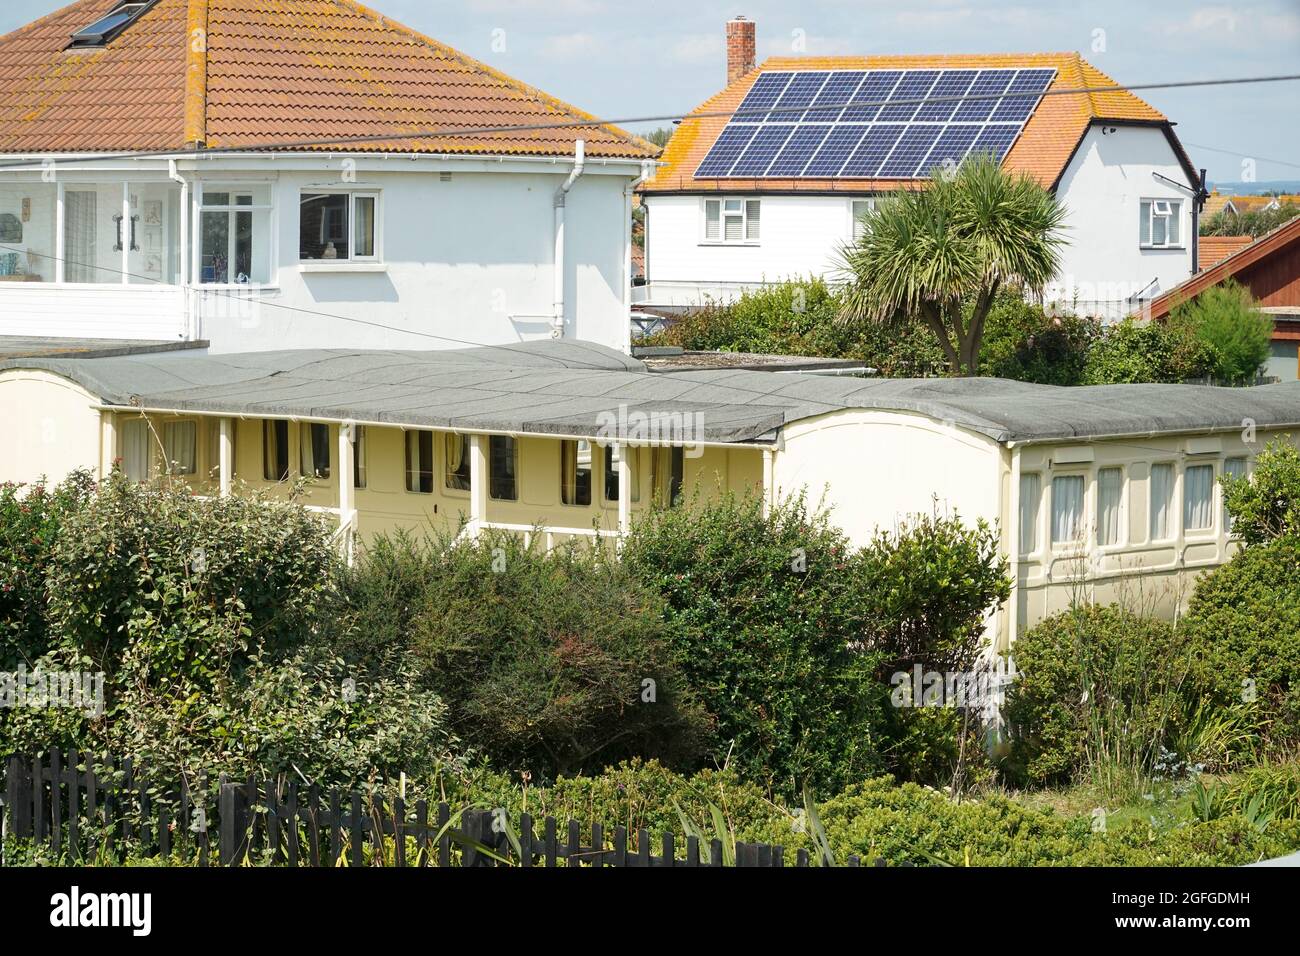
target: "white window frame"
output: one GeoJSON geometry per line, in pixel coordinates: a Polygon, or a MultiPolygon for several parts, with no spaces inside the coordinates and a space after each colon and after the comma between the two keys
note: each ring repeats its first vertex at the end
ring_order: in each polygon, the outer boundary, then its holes
{"type": "Polygon", "coordinates": [[[1186,462],[1183,467],[1180,481],[1179,510],[1180,529],[1184,538],[1216,537],[1218,533],[1218,517],[1216,513],[1221,507],[1218,481],[1221,476],[1221,471],[1217,459],[1196,458],[1186,462]],[[1189,527],[1187,517],[1189,503],[1187,491],[1187,471],[1198,467],[1208,467],[1211,475],[1209,493],[1210,499],[1208,505],[1209,523],[1206,527],[1194,528],[1189,527]]]}
{"type": "Polygon", "coordinates": [[[1130,489],[1127,468],[1122,464],[1099,464],[1092,476],[1092,511],[1095,516],[1093,539],[1099,550],[1108,552],[1124,550],[1128,547],[1131,533],[1129,525],[1129,499],[1130,489]],[[1102,471],[1119,471],[1120,481],[1117,526],[1117,537],[1115,541],[1105,544],[1101,543],[1102,527],[1102,515],[1100,506],[1101,478],[1102,471]]]}
{"type": "Polygon", "coordinates": [[[719,246],[757,246],[761,244],[761,198],[740,196],[702,197],[700,209],[701,220],[700,239],[701,244],[719,246]],[[715,239],[708,236],[709,204],[718,204],[718,235],[715,239]],[[741,239],[726,239],[728,218],[739,219],[741,239]],[[758,234],[750,238],[750,206],[751,202],[758,207],[758,214],[754,221],[758,234]],[[727,209],[727,203],[739,203],[739,211],[727,209]]]}
{"type": "Polygon", "coordinates": [[[1182,477],[1178,462],[1174,459],[1163,459],[1149,463],[1147,485],[1147,539],[1150,544],[1177,542],[1181,533],[1182,507],[1182,477]],[[1156,537],[1154,525],[1154,480],[1155,468],[1168,466],[1170,470],[1171,484],[1168,502],[1169,509],[1166,532],[1163,536],[1156,537]]]}
{"type": "MultiPolygon", "coordinates": [[[[191,266],[193,285],[211,289],[236,289],[265,288],[273,286],[277,268],[276,243],[277,228],[275,206],[275,182],[270,180],[200,181],[195,183],[191,224],[191,252],[193,260],[191,266]],[[202,218],[205,213],[227,213],[230,223],[228,231],[228,256],[233,258],[236,233],[233,216],[238,213],[265,213],[266,229],[264,261],[269,282],[262,283],[251,281],[247,283],[229,282],[203,282],[202,218]],[[267,189],[271,201],[263,204],[204,206],[204,194],[210,192],[228,192],[253,191],[262,188],[267,189]]],[[[256,215],[254,236],[256,240],[256,215]]]]}
{"type": "Polygon", "coordinates": [[[1149,197],[1140,199],[1140,226],[1145,228],[1145,238],[1140,227],[1139,246],[1144,249],[1184,249],[1186,245],[1183,217],[1183,203],[1181,199],[1149,197]],[[1154,241],[1156,219],[1165,219],[1165,241],[1158,243],[1154,241]],[[1177,223],[1178,241],[1169,241],[1171,223],[1177,223]]]}
{"type": "Polygon", "coordinates": [[[299,218],[295,238],[297,249],[296,255],[300,268],[307,271],[336,268],[351,268],[380,265],[384,262],[382,244],[383,231],[382,190],[374,187],[348,189],[307,186],[299,189],[299,218]],[[303,198],[308,195],[343,195],[348,197],[347,213],[348,255],[332,259],[301,259],[301,209],[303,198]],[[372,243],[373,255],[361,256],[356,254],[356,209],[357,199],[372,198],[374,206],[372,243]]]}
{"type": "Polygon", "coordinates": [[[847,233],[851,241],[855,241],[861,237],[860,223],[863,215],[867,212],[876,209],[876,197],[861,197],[848,200],[849,221],[847,233]],[[858,212],[859,205],[865,207],[862,212],[858,212]]]}
{"type": "Polygon", "coordinates": [[[1051,472],[1047,487],[1047,513],[1046,544],[1054,552],[1077,552],[1088,545],[1088,529],[1090,501],[1089,489],[1090,483],[1090,476],[1087,470],[1063,469],[1051,472]],[[1057,541],[1055,535],[1055,484],[1058,479],[1080,478],[1082,482],[1083,489],[1080,499],[1080,510],[1077,529],[1073,538],[1057,541]]]}
{"type": "Polygon", "coordinates": [[[1225,457],[1220,467],[1219,474],[1219,479],[1216,483],[1219,501],[1220,519],[1222,526],[1222,534],[1227,537],[1233,537],[1233,520],[1227,509],[1226,498],[1221,482],[1222,478],[1230,474],[1242,478],[1249,478],[1250,472],[1250,458],[1246,455],[1231,454],[1225,457]],[[1235,465],[1239,461],[1241,468],[1240,472],[1235,472],[1235,465]],[[1234,463],[1234,469],[1230,471],[1228,465],[1234,463]]]}
{"type": "Polygon", "coordinates": [[[1036,556],[1043,550],[1044,536],[1042,527],[1043,505],[1045,494],[1044,474],[1040,471],[1021,472],[1018,495],[1019,511],[1017,515],[1018,533],[1016,544],[1018,557],[1022,559],[1036,556]],[[1024,522],[1025,503],[1030,498],[1024,494],[1026,479],[1037,479],[1038,491],[1034,499],[1033,518],[1031,522],[1024,522]],[[1027,550],[1023,548],[1027,528],[1032,539],[1033,547],[1027,550]]]}

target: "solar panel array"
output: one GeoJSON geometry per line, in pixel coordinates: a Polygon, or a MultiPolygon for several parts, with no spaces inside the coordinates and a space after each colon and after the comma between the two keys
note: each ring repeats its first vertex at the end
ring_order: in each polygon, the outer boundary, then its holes
{"type": "Polygon", "coordinates": [[[927,178],[933,168],[958,163],[972,153],[988,152],[1001,162],[1054,77],[1054,68],[997,69],[813,71],[769,71],[761,74],[696,171],[696,178],[927,178]]]}

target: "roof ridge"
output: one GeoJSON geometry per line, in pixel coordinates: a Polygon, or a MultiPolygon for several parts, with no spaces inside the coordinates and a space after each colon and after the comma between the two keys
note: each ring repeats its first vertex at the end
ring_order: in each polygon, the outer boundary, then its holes
{"type": "Polygon", "coordinates": [[[590,120],[592,125],[605,129],[640,149],[644,149],[653,156],[659,150],[652,143],[613,124],[604,122],[593,115],[534,86],[512,76],[399,21],[390,18],[356,0],[331,0],[336,4],[351,8],[385,27],[405,34],[472,68],[486,73],[514,91],[540,102],[580,120],[590,120]]]}
{"type": "Polygon", "coordinates": [[[186,62],[183,142],[189,148],[201,148],[206,145],[207,133],[207,93],[209,0],[188,0],[186,34],[186,62]]]}

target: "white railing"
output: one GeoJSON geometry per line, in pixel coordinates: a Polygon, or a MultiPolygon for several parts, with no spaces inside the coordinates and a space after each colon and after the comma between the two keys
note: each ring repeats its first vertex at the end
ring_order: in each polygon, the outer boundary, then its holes
{"type": "Polygon", "coordinates": [[[606,539],[618,540],[621,536],[619,531],[587,527],[583,528],[567,527],[539,527],[531,525],[479,520],[474,520],[466,523],[458,535],[458,539],[475,537],[483,530],[500,530],[523,535],[525,548],[531,548],[534,537],[539,535],[542,539],[544,550],[548,552],[554,549],[557,536],[592,538],[595,541],[606,539]]]}

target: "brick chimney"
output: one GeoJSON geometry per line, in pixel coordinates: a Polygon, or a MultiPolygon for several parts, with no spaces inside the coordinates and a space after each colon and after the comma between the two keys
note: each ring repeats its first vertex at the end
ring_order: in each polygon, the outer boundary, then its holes
{"type": "Polygon", "coordinates": [[[726,23],[727,69],[727,85],[754,69],[756,62],[756,24],[742,16],[738,16],[726,23]]]}

